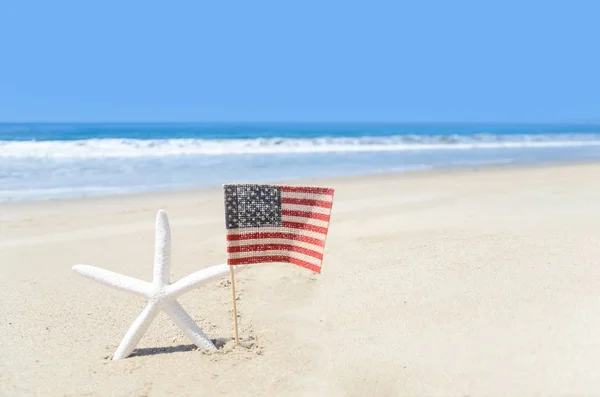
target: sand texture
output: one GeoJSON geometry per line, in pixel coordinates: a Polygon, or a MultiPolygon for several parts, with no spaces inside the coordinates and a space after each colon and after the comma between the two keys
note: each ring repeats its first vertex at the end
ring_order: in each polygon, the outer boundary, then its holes
{"type": "Polygon", "coordinates": [[[600,164],[583,164],[546,167],[455,171],[300,181],[337,189],[322,275],[288,264],[253,265],[236,276],[242,348],[232,346],[231,292],[226,279],[216,280],[183,295],[179,302],[221,349],[210,354],[196,349],[164,313],[158,315],[130,359],[109,360],[133,320],[146,304],[142,297],[114,290],[73,273],[72,264],[93,265],[148,281],[152,279],[154,224],[157,209],[167,210],[173,237],[171,281],[225,260],[223,199],[221,189],[115,197],[0,204],[0,395],[13,396],[526,396],[600,395],[600,164]]]}

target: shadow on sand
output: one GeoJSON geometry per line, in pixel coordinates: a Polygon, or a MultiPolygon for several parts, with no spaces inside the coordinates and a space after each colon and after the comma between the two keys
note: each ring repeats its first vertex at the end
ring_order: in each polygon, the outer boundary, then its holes
{"type": "Polygon", "coordinates": [[[160,354],[165,354],[182,352],[186,352],[195,350],[198,348],[193,344],[189,344],[183,345],[164,347],[148,348],[143,348],[135,349],[130,356],[131,357],[148,356],[160,354]]]}

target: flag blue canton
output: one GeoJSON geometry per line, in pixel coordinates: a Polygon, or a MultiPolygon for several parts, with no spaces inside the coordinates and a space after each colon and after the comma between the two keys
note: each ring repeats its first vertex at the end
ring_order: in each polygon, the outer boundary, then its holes
{"type": "Polygon", "coordinates": [[[226,229],[248,228],[279,227],[282,225],[281,190],[279,186],[261,185],[224,185],[225,199],[226,229]]]}

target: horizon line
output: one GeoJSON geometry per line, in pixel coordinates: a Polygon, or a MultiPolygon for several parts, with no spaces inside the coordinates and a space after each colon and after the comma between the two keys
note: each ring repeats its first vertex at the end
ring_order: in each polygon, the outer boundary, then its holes
{"type": "Polygon", "coordinates": [[[239,121],[226,121],[220,120],[206,121],[6,121],[0,120],[0,124],[600,124],[600,119],[597,120],[591,119],[589,120],[579,120],[545,121],[541,120],[515,121],[427,121],[423,120],[411,121],[383,121],[379,120],[365,121],[295,121],[291,120],[239,121]]]}

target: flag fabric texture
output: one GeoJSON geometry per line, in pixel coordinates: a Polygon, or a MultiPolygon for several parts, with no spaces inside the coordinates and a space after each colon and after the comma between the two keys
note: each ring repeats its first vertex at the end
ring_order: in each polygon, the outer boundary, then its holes
{"type": "Polygon", "coordinates": [[[333,199],[334,189],[317,187],[307,187],[243,184],[224,185],[225,211],[227,238],[228,265],[235,265],[274,262],[292,263],[320,273],[333,199]]]}

